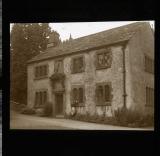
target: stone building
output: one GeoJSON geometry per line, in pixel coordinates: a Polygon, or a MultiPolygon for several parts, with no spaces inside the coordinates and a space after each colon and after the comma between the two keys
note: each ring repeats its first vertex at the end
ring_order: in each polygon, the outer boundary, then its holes
{"type": "MultiPolygon", "coordinates": [[[[70,40],[56,47],[50,46],[42,53],[32,59],[28,63],[28,107],[40,108],[44,106],[46,101],[50,101],[52,104],[53,117],[68,115],[73,113],[84,114],[88,113],[92,115],[96,114],[110,116],[114,115],[114,110],[124,107],[145,113],[153,113],[154,109],[154,33],[150,26],[150,24],[146,22],[138,22],[127,25],[83,37],[75,39],[70,38],[70,40]]],[[[50,45],[54,45],[54,40],[49,40],[50,45]]]]}

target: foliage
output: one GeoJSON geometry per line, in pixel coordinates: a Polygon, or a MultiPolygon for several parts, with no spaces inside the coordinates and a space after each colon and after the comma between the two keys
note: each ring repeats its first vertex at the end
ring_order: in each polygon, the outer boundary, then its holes
{"type": "Polygon", "coordinates": [[[23,109],[22,108],[21,114],[26,114],[31,115],[35,114],[35,110],[31,108],[27,107],[23,109]]]}
{"type": "Polygon", "coordinates": [[[111,117],[107,117],[103,114],[104,115],[99,115],[95,113],[94,115],[91,115],[88,113],[81,115],[83,114],[78,114],[78,113],[74,116],[66,115],[66,117],[70,119],[83,121],[87,122],[91,122],[105,124],[115,125],[119,126],[132,127],[142,127],[153,126],[154,124],[154,116],[152,115],[141,115],[139,112],[132,110],[121,108],[123,109],[119,109],[114,112],[115,115],[111,117]]]}
{"type": "MultiPolygon", "coordinates": [[[[11,67],[10,69],[11,77],[10,75],[11,87],[10,92],[12,100],[17,102],[26,104],[27,90],[27,61],[38,54],[46,49],[48,40],[48,37],[51,32],[51,28],[50,28],[48,23],[33,23],[35,24],[27,23],[23,24],[15,23],[17,24],[13,24],[10,36],[10,63],[11,67]]],[[[57,40],[57,43],[61,41],[57,40]]]]}
{"type": "Polygon", "coordinates": [[[52,80],[57,80],[64,79],[65,78],[65,74],[61,73],[55,73],[49,78],[52,80]]]}
{"type": "Polygon", "coordinates": [[[17,103],[13,102],[11,102],[11,106],[10,104],[11,110],[18,112],[21,112],[25,107],[26,109],[26,105],[24,104],[17,103]]]}
{"type": "Polygon", "coordinates": [[[50,102],[46,102],[44,106],[44,115],[42,116],[51,116],[52,115],[52,111],[53,107],[52,108],[53,104],[50,102]]]}
{"type": "Polygon", "coordinates": [[[115,118],[118,124],[122,126],[137,127],[149,126],[153,126],[154,122],[154,116],[152,115],[146,115],[148,114],[144,115],[140,114],[141,113],[135,110],[125,109],[119,109],[115,111],[115,118]]]}

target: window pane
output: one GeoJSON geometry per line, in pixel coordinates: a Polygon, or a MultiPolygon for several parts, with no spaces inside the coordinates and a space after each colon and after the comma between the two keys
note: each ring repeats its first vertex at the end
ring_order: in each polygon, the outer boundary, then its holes
{"type": "Polygon", "coordinates": [[[105,53],[104,58],[104,65],[107,66],[105,67],[110,66],[111,62],[111,60],[110,53],[105,53]]]}
{"type": "Polygon", "coordinates": [[[78,57],[80,58],[74,58],[73,61],[73,66],[72,69],[73,67],[73,72],[82,72],[83,70],[84,63],[83,62],[83,57],[78,57]]]}
{"type": "Polygon", "coordinates": [[[83,69],[83,58],[81,58],[83,57],[79,58],[78,69],[80,71],[84,70],[83,69]]]}
{"type": "Polygon", "coordinates": [[[75,88],[73,90],[73,98],[74,102],[77,101],[78,103],[78,90],[79,89],[75,88]]]}
{"type": "Polygon", "coordinates": [[[45,104],[47,100],[47,92],[45,90],[43,93],[44,98],[43,96],[43,104],[45,104]]]}
{"type": "Polygon", "coordinates": [[[150,73],[154,73],[154,61],[148,57],[146,55],[145,58],[145,71],[150,73]]]}
{"type": "Polygon", "coordinates": [[[98,96],[97,94],[98,98],[98,102],[101,102],[99,103],[103,102],[103,87],[102,86],[98,86],[98,96]]]}
{"type": "Polygon", "coordinates": [[[42,105],[43,101],[42,102],[43,98],[42,95],[43,97],[42,92],[40,92],[40,105],[42,105]]]}
{"type": "Polygon", "coordinates": [[[44,76],[44,66],[41,66],[41,76],[44,76]]]}
{"type": "Polygon", "coordinates": [[[38,76],[37,66],[35,69],[35,77],[39,77],[38,76]]]}
{"type": "Polygon", "coordinates": [[[152,88],[146,87],[146,106],[153,106],[154,104],[154,89],[152,88]]]}
{"type": "Polygon", "coordinates": [[[99,66],[103,66],[103,54],[99,54],[98,57],[98,64],[99,66]]]}
{"type": "Polygon", "coordinates": [[[46,74],[46,65],[44,65],[43,68],[43,76],[47,75],[46,74]]]}
{"type": "Polygon", "coordinates": [[[35,106],[38,106],[38,93],[36,91],[35,98],[35,106]]]}
{"type": "Polygon", "coordinates": [[[76,59],[73,59],[73,72],[76,72],[77,66],[76,68],[77,62],[76,64],[76,59]]]}
{"type": "Polygon", "coordinates": [[[109,85],[105,85],[105,101],[110,101],[110,86],[109,85]]]}
{"type": "Polygon", "coordinates": [[[79,88],[79,102],[82,103],[83,103],[83,88],[79,88]]]}

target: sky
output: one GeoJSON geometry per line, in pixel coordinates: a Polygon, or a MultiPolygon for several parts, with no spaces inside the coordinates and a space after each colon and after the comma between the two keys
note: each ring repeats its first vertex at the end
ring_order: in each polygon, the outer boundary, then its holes
{"type": "MultiPolygon", "coordinates": [[[[129,24],[136,22],[140,22],[138,21],[118,21],[114,22],[75,22],[57,23],[51,23],[49,24],[52,30],[53,30],[57,31],[60,35],[61,42],[62,41],[69,39],[70,35],[71,35],[73,39],[85,36],[96,33],[110,29],[121,26],[129,24]]],[[[155,26],[154,21],[140,21],[143,22],[148,22],[150,23],[152,28],[154,29],[155,26]]],[[[11,26],[12,28],[12,23],[11,26]]]]}
{"type": "MultiPolygon", "coordinates": [[[[51,23],[49,24],[52,30],[53,30],[57,31],[60,35],[61,40],[63,41],[70,38],[70,33],[73,39],[78,38],[84,36],[85,36],[96,33],[113,28],[129,24],[136,22],[139,22],[137,21],[128,21],[122,22],[118,21],[120,22],[79,22],[57,23],[51,23]]],[[[150,23],[152,28],[154,29],[154,21],[144,21],[150,23]]],[[[142,22],[144,22],[143,20],[142,22]]]]}

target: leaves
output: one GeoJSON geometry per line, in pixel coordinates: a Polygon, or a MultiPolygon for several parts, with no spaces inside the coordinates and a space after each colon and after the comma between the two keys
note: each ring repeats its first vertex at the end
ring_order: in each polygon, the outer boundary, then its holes
{"type": "MultiPolygon", "coordinates": [[[[50,28],[48,23],[15,23],[12,28],[10,36],[10,45],[11,43],[10,50],[10,63],[11,69],[10,67],[11,79],[10,77],[11,83],[11,96],[12,100],[14,100],[18,102],[26,103],[27,93],[27,61],[29,60],[40,53],[40,51],[44,51],[46,49],[48,41],[48,38],[51,32],[51,28],[50,28]]],[[[57,43],[61,42],[58,38],[57,43]]]]}

